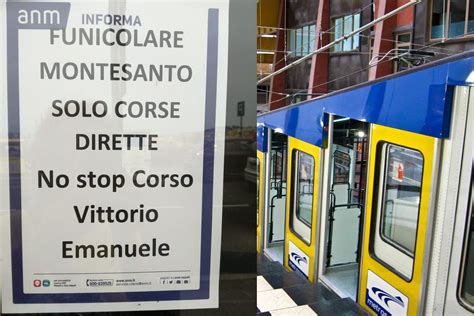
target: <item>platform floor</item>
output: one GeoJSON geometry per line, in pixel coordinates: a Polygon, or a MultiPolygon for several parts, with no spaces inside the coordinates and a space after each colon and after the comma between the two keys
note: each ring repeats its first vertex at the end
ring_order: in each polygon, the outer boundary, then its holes
{"type": "Polygon", "coordinates": [[[339,289],[346,297],[351,297],[354,301],[356,297],[357,286],[357,282],[358,264],[351,264],[345,266],[330,268],[328,268],[325,275],[333,285],[339,289]]]}
{"type": "Polygon", "coordinates": [[[323,316],[330,315],[347,316],[370,315],[349,298],[342,299],[321,283],[310,283],[301,275],[295,272],[289,272],[278,262],[272,261],[263,255],[259,255],[257,261],[257,315],[263,316],[272,315],[298,315],[309,316],[316,315],[323,316]]]}

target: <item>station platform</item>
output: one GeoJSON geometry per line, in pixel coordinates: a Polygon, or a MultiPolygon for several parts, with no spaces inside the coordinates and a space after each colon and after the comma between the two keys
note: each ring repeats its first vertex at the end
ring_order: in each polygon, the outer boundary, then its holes
{"type": "Polygon", "coordinates": [[[257,315],[261,316],[274,315],[299,315],[304,316],[316,315],[323,316],[328,315],[349,316],[370,315],[349,298],[341,298],[321,283],[311,283],[301,275],[295,272],[289,272],[278,262],[272,261],[263,255],[258,255],[257,264],[257,315]]]}

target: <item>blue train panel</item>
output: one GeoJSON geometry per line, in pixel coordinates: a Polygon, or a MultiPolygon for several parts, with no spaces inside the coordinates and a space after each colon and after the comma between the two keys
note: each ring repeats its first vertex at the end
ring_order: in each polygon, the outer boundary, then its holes
{"type": "Polygon", "coordinates": [[[449,137],[452,101],[454,86],[474,86],[474,51],[470,51],[420,67],[414,69],[405,73],[395,75],[343,90],[315,99],[267,113],[257,118],[258,125],[266,127],[321,147],[324,139],[325,114],[329,113],[367,122],[404,130],[439,138],[445,138],[449,137]]]}
{"type": "Polygon", "coordinates": [[[268,129],[262,124],[257,124],[257,149],[262,152],[267,152],[268,142],[268,129]]]}

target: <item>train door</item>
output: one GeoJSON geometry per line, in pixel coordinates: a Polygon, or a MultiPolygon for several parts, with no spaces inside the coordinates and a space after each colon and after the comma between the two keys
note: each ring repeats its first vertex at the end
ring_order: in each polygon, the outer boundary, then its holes
{"type": "Polygon", "coordinates": [[[361,221],[365,207],[365,201],[368,148],[367,144],[368,124],[363,122],[344,117],[334,116],[330,120],[328,147],[325,151],[325,174],[324,189],[325,203],[323,203],[321,220],[323,224],[322,229],[324,240],[319,249],[323,255],[320,260],[321,280],[342,297],[349,297],[356,301],[359,275],[361,232],[361,221]]]}
{"type": "Polygon", "coordinates": [[[286,222],[285,256],[284,261],[287,268],[300,272],[311,281],[314,281],[315,270],[316,250],[317,241],[316,241],[318,197],[320,166],[320,148],[294,138],[289,137],[288,148],[288,164],[289,168],[287,209],[286,222]]]}
{"type": "Polygon", "coordinates": [[[287,144],[288,140],[286,135],[269,130],[269,151],[267,161],[268,178],[266,180],[267,199],[265,205],[265,231],[264,251],[266,256],[283,264],[285,232],[285,214],[287,191],[287,144]]]}
{"type": "Polygon", "coordinates": [[[367,200],[367,209],[365,221],[361,268],[359,304],[372,313],[378,315],[417,315],[423,306],[422,290],[426,281],[423,277],[429,261],[427,257],[430,201],[435,199],[431,192],[434,188],[437,156],[437,140],[431,137],[377,125],[372,125],[369,176],[367,200]]]}
{"type": "MultiPolygon", "coordinates": [[[[452,241],[448,246],[451,253],[450,261],[446,273],[448,277],[447,282],[440,286],[436,286],[442,297],[445,296],[445,308],[437,308],[447,315],[457,315],[462,316],[473,315],[474,311],[474,124],[474,88],[460,87],[456,90],[453,123],[455,131],[451,133],[454,144],[449,147],[449,154],[456,158],[448,162],[455,165],[456,170],[460,173],[450,172],[440,180],[442,186],[446,178],[446,186],[457,188],[456,195],[458,199],[452,199],[452,195],[448,196],[450,205],[444,206],[447,212],[456,209],[452,223],[454,230],[452,241]],[[448,287],[443,290],[443,285],[448,287]]],[[[442,304],[443,300],[436,297],[433,302],[442,304]]]]}

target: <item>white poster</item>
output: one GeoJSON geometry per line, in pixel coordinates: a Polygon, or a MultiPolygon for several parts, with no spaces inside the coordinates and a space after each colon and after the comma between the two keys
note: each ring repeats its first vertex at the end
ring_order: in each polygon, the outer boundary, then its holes
{"type": "Polygon", "coordinates": [[[409,301],[407,297],[395,288],[371,271],[369,269],[368,274],[366,296],[366,305],[370,308],[378,315],[383,316],[402,316],[407,315],[409,301]]]}
{"type": "Polygon", "coordinates": [[[290,241],[289,244],[289,248],[288,261],[289,265],[292,269],[296,271],[300,271],[307,278],[308,278],[309,272],[309,257],[300,249],[290,241]]]}
{"type": "Polygon", "coordinates": [[[7,83],[2,115],[2,201],[3,260],[2,311],[10,313],[25,312],[147,310],[217,307],[220,246],[227,68],[228,0],[160,0],[96,1],[6,2],[1,9],[1,16],[7,27],[3,34],[6,44],[4,73],[7,83]]]}

